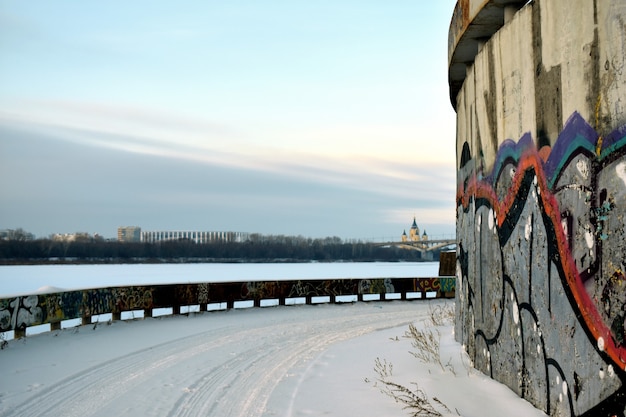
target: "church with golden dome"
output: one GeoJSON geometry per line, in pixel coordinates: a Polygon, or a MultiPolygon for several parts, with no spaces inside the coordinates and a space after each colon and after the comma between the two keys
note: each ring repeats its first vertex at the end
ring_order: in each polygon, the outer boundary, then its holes
{"type": "Polygon", "coordinates": [[[428,236],[425,229],[420,237],[420,232],[416,222],[415,216],[413,222],[409,231],[409,235],[407,236],[406,230],[404,230],[400,240],[403,242],[407,242],[412,241],[410,242],[424,241],[428,240],[428,236]]]}

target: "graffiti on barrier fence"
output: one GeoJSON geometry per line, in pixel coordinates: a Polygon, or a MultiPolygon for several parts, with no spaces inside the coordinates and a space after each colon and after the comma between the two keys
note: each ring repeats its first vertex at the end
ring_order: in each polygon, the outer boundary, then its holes
{"type": "Polygon", "coordinates": [[[355,294],[355,289],[356,281],[352,280],[321,280],[319,281],[295,281],[289,290],[288,297],[324,296],[332,295],[333,296],[345,294],[355,294]]]}
{"type": "Polygon", "coordinates": [[[82,292],[74,291],[69,292],[46,294],[40,296],[40,302],[42,310],[46,313],[43,321],[52,322],[58,322],[70,317],[80,317],[83,298],[82,292]]]}
{"type": "Polygon", "coordinates": [[[208,303],[210,299],[209,292],[209,284],[207,283],[200,283],[202,284],[198,284],[198,288],[197,292],[198,298],[198,303],[203,304],[204,304],[208,303]]]}
{"type": "Polygon", "coordinates": [[[58,323],[64,320],[79,318],[88,318],[96,315],[129,311],[213,303],[232,302],[239,300],[283,299],[297,297],[333,296],[416,291],[422,281],[427,282],[428,288],[447,288],[454,291],[454,278],[425,279],[419,278],[383,278],[379,279],[355,279],[245,282],[184,284],[103,288],[0,299],[0,332],[22,328],[44,323],[58,323]]]}
{"type": "MultiPolygon", "coordinates": [[[[174,294],[173,295],[173,299],[169,300],[171,304],[184,305],[190,305],[197,304],[201,303],[200,298],[201,287],[197,284],[182,284],[184,285],[179,285],[167,286],[171,290],[166,292],[170,295],[174,294]]],[[[201,290],[206,291],[206,295],[208,296],[208,288],[204,288],[201,290]]],[[[205,300],[209,298],[205,296],[205,300]]],[[[152,299],[148,300],[152,303],[152,299]]]]}
{"type": "Polygon", "coordinates": [[[456,279],[453,277],[440,277],[439,279],[438,277],[440,291],[444,293],[454,293],[456,288],[456,279]]]}
{"type": "Polygon", "coordinates": [[[418,285],[418,290],[424,292],[437,292],[441,290],[440,280],[438,279],[433,278],[429,279],[425,279],[419,280],[418,285]]]}
{"type": "Polygon", "coordinates": [[[0,325],[4,328],[20,329],[41,323],[43,318],[43,313],[41,308],[38,304],[38,295],[30,295],[23,297],[18,297],[3,301],[0,305],[0,325]]]}
{"type": "Polygon", "coordinates": [[[119,287],[112,290],[112,296],[116,301],[116,307],[115,311],[118,312],[145,309],[151,308],[153,304],[152,299],[152,291],[150,288],[142,287],[119,287]]]}
{"type": "Polygon", "coordinates": [[[457,249],[458,301],[456,331],[478,369],[505,383],[520,395],[552,415],[605,415],[616,410],[623,413],[626,402],[626,348],[624,326],[626,310],[626,221],[626,126],[602,138],[578,113],[573,113],[553,146],[537,149],[529,133],[516,142],[506,140],[500,147],[489,172],[465,142],[459,172],[457,198],[457,249]],[[583,409],[583,404],[596,404],[590,409],[583,409]]]}
{"type": "Polygon", "coordinates": [[[284,297],[289,286],[289,283],[272,281],[258,282],[252,282],[242,283],[241,293],[240,295],[242,299],[272,299],[284,297]]]}
{"type": "Polygon", "coordinates": [[[112,312],[117,304],[111,289],[94,289],[89,291],[83,291],[82,311],[81,316],[92,316],[112,312]]]}
{"type": "Polygon", "coordinates": [[[392,293],[395,291],[393,283],[390,278],[385,278],[383,279],[364,279],[359,281],[358,288],[358,294],[371,294],[392,293]]]}

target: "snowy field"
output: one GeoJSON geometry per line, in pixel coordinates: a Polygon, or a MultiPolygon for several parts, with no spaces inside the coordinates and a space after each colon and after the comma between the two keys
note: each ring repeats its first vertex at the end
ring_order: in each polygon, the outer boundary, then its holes
{"type": "Polygon", "coordinates": [[[41,293],[116,286],[186,283],[245,281],[356,278],[360,279],[375,278],[438,277],[439,262],[414,263],[410,262],[334,262],[332,263],[285,263],[257,264],[253,263],[155,264],[70,265],[34,265],[0,266],[0,297],[41,293]]]}
{"type": "Polygon", "coordinates": [[[0,352],[0,416],[213,416],[217,417],[252,416],[341,416],[378,417],[412,415],[379,390],[383,385],[374,369],[376,361],[393,365],[392,381],[413,388],[416,382],[431,401],[436,396],[450,411],[442,410],[443,416],[545,416],[505,387],[471,369],[461,348],[454,340],[451,325],[432,328],[427,321],[438,306],[453,308],[453,302],[442,300],[415,301],[365,302],[337,305],[306,305],[245,309],[94,324],[40,334],[8,342],[0,352]],[[412,355],[411,339],[403,337],[411,322],[418,328],[440,332],[440,356],[445,370],[435,363],[422,363],[412,355]]]}

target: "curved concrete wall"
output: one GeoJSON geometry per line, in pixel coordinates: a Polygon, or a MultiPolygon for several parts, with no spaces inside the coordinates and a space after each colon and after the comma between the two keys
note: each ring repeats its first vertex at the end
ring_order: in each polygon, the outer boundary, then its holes
{"type": "Polygon", "coordinates": [[[457,5],[450,29],[449,54],[451,99],[457,111],[457,339],[463,343],[477,368],[505,384],[551,416],[601,416],[624,415],[626,395],[626,2],[622,0],[537,0],[528,2],[461,0],[457,5]],[[484,16],[502,16],[486,30],[481,9],[484,16]]]}

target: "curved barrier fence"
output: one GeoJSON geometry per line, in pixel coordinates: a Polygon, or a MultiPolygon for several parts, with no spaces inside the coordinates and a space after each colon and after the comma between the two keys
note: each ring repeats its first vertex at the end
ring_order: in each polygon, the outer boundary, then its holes
{"type": "Polygon", "coordinates": [[[325,303],[378,300],[437,298],[454,298],[456,282],[454,277],[438,277],[434,278],[399,278],[353,279],[279,281],[262,281],[219,283],[206,283],[113,287],[11,297],[0,300],[0,332],[15,331],[15,339],[25,336],[27,327],[50,323],[52,330],[61,329],[61,322],[74,319],[81,319],[83,325],[92,323],[92,315],[111,314],[113,320],[120,320],[122,312],[143,311],[144,317],[151,317],[154,309],[171,308],[173,314],[181,314],[181,307],[199,306],[200,311],[207,311],[210,305],[225,304],[226,308],[235,308],[237,303],[246,303],[250,306],[261,307],[264,301],[274,301],[274,305],[325,303]]]}

